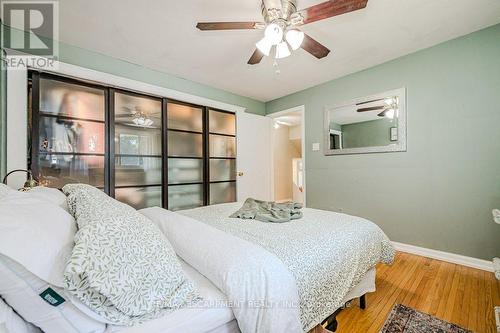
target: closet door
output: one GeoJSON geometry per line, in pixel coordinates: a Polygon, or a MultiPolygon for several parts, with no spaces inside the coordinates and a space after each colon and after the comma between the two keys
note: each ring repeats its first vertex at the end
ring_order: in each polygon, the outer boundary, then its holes
{"type": "Polygon", "coordinates": [[[205,203],[204,199],[205,195],[204,186],[204,157],[203,132],[204,124],[203,120],[204,108],[198,106],[177,102],[170,101],[167,103],[168,167],[168,209],[173,210],[187,209],[201,206],[205,203]]]}
{"type": "Polygon", "coordinates": [[[234,113],[210,109],[208,110],[209,136],[208,134],[209,157],[209,205],[236,201],[236,117],[234,113]]]}
{"type": "Polygon", "coordinates": [[[105,175],[106,134],[105,129],[106,89],[96,86],[79,83],[70,79],[54,77],[46,74],[33,73],[31,101],[32,105],[31,165],[35,176],[44,186],[60,188],[69,183],[85,183],[104,189],[107,182],[105,175]]]}
{"type": "Polygon", "coordinates": [[[114,158],[112,162],[114,179],[114,195],[116,199],[128,204],[137,209],[154,206],[162,207],[162,103],[161,99],[136,94],[128,92],[114,91],[112,95],[114,115],[114,158]]]}

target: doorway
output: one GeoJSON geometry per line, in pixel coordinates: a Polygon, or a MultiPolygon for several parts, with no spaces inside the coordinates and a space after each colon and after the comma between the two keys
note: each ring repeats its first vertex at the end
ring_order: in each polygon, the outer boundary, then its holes
{"type": "Polygon", "coordinates": [[[271,177],[272,197],[274,201],[279,202],[293,201],[305,205],[306,201],[305,156],[305,132],[304,115],[305,111],[304,106],[300,106],[267,115],[272,118],[273,124],[271,131],[271,140],[272,168],[271,177]]]}

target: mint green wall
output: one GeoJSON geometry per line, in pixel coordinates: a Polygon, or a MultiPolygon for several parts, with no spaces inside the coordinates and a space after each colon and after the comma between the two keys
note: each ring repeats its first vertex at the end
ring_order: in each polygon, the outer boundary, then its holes
{"type": "Polygon", "coordinates": [[[379,119],[357,123],[342,125],[341,127],[343,143],[343,149],[352,148],[382,146],[386,146],[392,143],[390,140],[390,127],[397,127],[397,120],[393,120],[386,118],[379,119]]]}
{"type": "MultiPolygon", "coordinates": [[[[265,115],[265,103],[206,85],[184,79],[165,73],[154,70],[135,64],[88,50],[64,43],[59,42],[59,60],[63,62],[119,76],[187,93],[239,106],[245,107],[247,112],[261,115],[265,115]]],[[[14,31],[13,38],[24,38],[24,31],[4,26],[6,34],[12,30],[14,31]]]]}
{"type": "Polygon", "coordinates": [[[486,29],[395,60],[267,103],[267,112],[271,113],[304,104],[306,109],[306,170],[307,206],[340,211],[374,220],[392,240],[489,260],[500,255],[500,226],[493,223],[491,209],[500,207],[500,25],[486,29]],[[332,105],[403,86],[407,87],[408,137],[408,152],[335,156],[324,156],[322,152],[311,152],[311,143],[322,142],[323,112],[325,105],[332,105]]]}

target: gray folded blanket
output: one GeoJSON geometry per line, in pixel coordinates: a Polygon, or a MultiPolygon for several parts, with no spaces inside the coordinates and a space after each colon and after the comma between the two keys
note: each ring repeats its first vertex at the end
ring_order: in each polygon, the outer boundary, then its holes
{"type": "Polygon", "coordinates": [[[259,200],[251,198],[246,199],[246,200],[241,208],[230,216],[231,218],[254,219],[264,222],[279,223],[287,222],[294,219],[298,219],[302,217],[301,204],[292,202],[279,203],[259,200]]]}

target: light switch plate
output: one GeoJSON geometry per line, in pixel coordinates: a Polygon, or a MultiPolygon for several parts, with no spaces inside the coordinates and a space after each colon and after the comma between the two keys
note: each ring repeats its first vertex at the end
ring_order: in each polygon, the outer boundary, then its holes
{"type": "Polygon", "coordinates": [[[312,151],[319,151],[320,149],[320,143],[313,143],[312,146],[312,151]]]}

